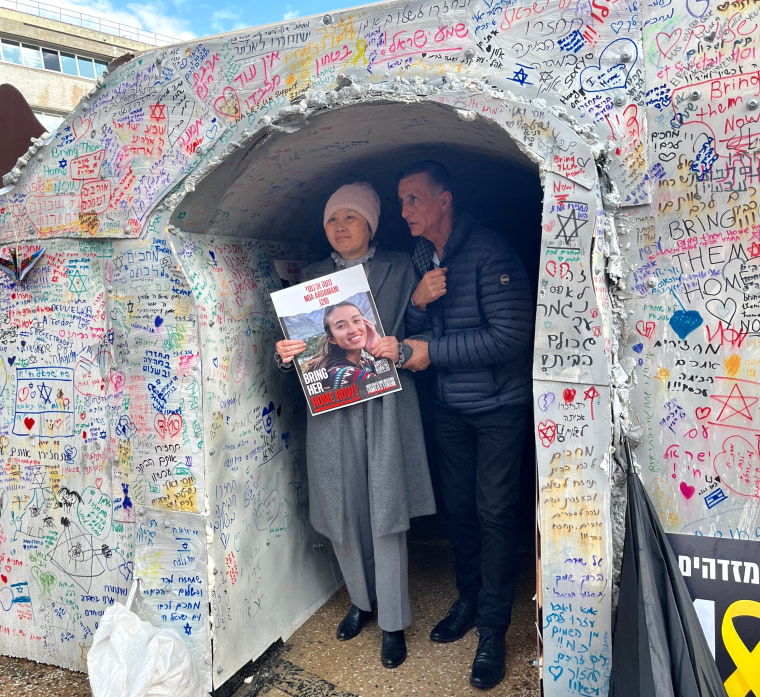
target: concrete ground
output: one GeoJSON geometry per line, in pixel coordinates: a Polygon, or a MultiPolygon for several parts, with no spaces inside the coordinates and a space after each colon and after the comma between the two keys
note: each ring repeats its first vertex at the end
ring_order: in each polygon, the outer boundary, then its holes
{"type": "MultiPolygon", "coordinates": [[[[507,637],[508,653],[506,678],[502,684],[485,693],[469,686],[469,673],[477,642],[475,629],[457,643],[436,644],[428,640],[429,631],[445,614],[456,595],[451,566],[451,555],[448,545],[429,540],[410,542],[410,588],[413,622],[406,632],[408,659],[395,670],[384,669],[380,662],[381,632],[375,621],[368,623],[358,637],[348,642],[339,642],[334,638],[335,629],[350,605],[345,590],[341,590],[285,642],[276,644],[258,661],[244,667],[235,678],[215,692],[215,697],[255,697],[266,693],[267,697],[377,697],[381,695],[456,697],[487,694],[491,697],[539,697],[538,670],[533,664],[536,658],[535,606],[532,599],[535,591],[534,559],[528,554],[521,558],[520,582],[511,627],[507,637]]],[[[0,657],[0,697],[91,697],[86,675],[24,660],[0,657]]]]}

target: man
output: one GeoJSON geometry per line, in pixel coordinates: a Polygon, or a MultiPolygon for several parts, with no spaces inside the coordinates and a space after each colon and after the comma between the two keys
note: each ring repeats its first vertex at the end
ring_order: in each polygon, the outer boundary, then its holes
{"type": "Polygon", "coordinates": [[[498,684],[505,677],[506,633],[509,625],[516,582],[517,560],[516,528],[522,446],[531,415],[531,355],[534,307],[527,274],[518,256],[503,238],[455,210],[449,172],[439,162],[427,161],[412,164],[401,173],[397,190],[404,217],[413,237],[419,238],[412,258],[420,278],[407,310],[408,335],[432,325],[433,338],[429,342],[407,339],[414,351],[406,366],[418,371],[431,365],[435,371],[434,425],[441,490],[441,505],[454,553],[454,567],[459,595],[445,618],[431,631],[430,639],[441,643],[456,641],[477,625],[479,640],[470,678],[471,685],[485,690],[498,684]]]}

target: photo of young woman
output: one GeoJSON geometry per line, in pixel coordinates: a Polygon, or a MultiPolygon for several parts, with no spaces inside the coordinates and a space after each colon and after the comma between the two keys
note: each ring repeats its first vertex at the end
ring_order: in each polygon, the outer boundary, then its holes
{"type": "Polygon", "coordinates": [[[303,365],[303,372],[310,372],[322,369],[327,371],[328,377],[322,381],[325,390],[333,390],[376,376],[375,359],[371,352],[379,337],[373,322],[364,316],[358,305],[348,300],[325,308],[323,316],[324,334],[319,343],[317,354],[303,365]]]}

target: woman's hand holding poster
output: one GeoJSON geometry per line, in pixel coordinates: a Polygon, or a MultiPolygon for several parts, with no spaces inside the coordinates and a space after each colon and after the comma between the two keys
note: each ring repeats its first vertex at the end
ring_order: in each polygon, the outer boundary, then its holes
{"type": "Polygon", "coordinates": [[[373,347],[384,334],[374,301],[362,266],[359,265],[272,293],[272,300],[287,340],[302,340],[307,348],[295,357],[296,368],[312,415],[354,404],[402,389],[394,363],[385,358],[376,358],[373,354],[373,347]]]}

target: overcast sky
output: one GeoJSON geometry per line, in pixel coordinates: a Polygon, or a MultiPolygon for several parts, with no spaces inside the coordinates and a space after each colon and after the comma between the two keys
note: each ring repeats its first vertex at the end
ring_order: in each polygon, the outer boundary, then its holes
{"type": "MultiPolygon", "coordinates": [[[[129,0],[59,0],[54,4],[64,12],[69,11],[103,18],[114,22],[182,40],[190,39],[312,15],[321,15],[332,10],[343,9],[367,3],[360,0],[290,0],[286,2],[279,0],[155,0],[140,3],[129,0]]],[[[50,0],[43,0],[43,7],[51,7],[54,3],[50,0]]]]}

